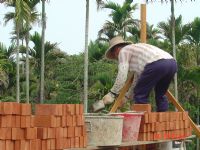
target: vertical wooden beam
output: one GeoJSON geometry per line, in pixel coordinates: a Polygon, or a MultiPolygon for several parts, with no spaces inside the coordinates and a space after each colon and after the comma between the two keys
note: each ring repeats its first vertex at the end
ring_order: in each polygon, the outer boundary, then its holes
{"type": "Polygon", "coordinates": [[[141,17],[140,15],[141,21],[141,28],[140,35],[140,39],[142,43],[146,43],[146,36],[147,38],[146,33],[146,2],[147,1],[143,0],[141,4],[141,17]]]}

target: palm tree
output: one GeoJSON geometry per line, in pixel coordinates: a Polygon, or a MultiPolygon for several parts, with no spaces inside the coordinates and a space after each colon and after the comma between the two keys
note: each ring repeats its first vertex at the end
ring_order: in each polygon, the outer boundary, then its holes
{"type": "Polygon", "coordinates": [[[44,66],[45,64],[44,63],[45,59],[44,61],[45,53],[44,55],[45,47],[45,34],[46,24],[46,20],[45,5],[45,0],[42,0],[42,39],[41,43],[42,41],[41,50],[41,74],[40,89],[40,103],[43,103],[44,101],[44,70],[45,66],[44,66]]]}
{"type": "Polygon", "coordinates": [[[14,71],[14,65],[12,57],[11,59],[11,55],[12,55],[14,50],[14,46],[10,46],[7,50],[6,45],[5,47],[3,43],[0,43],[0,88],[1,86],[0,94],[1,94],[3,90],[8,88],[10,83],[12,82],[10,78],[10,73],[11,75],[14,71]]]}
{"type": "Polygon", "coordinates": [[[89,0],[86,0],[86,15],[85,30],[85,46],[84,61],[84,112],[87,113],[88,107],[87,109],[88,105],[88,41],[89,25],[89,0]]]}
{"type": "Polygon", "coordinates": [[[196,53],[196,65],[200,65],[200,18],[198,17],[196,17],[193,22],[192,22],[190,26],[190,30],[189,30],[187,38],[192,45],[194,45],[196,53]]]}
{"type": "MultiPolygon", "coordinates": [[[[189,24],[185,24],[185,26],[182,22],[182,17],[181,15],[175,19],[175,33],[176,37],[175,44],[178,45],[182,43],[183,43],[186,38],[186,36],[189,30],[190,29],[189,24]]],[[[158,23],[158,27],[160,31],[164,36],[164,40],[165,39],[171,44],[169,45],[173,45],[173,40],[171,32],[172,32],[171,19],[167,19],[169,20],[167,22],[161,21],[163,22],[158,23]]]]}
{"type": "Polygon", "coordinates": [[[23,25],[23,23],[24,19],[27,23],[30,19],[29,20],[30,16],[30,8],[25,1],[21,0],[17,0],[16,2],[15,13],[16,11],[15,16],[16,14],[15,19],[15,23],[17,35],[17,52],[16,56],[17,62],[17,91],[16,98],[17,102],[20,102],[20,94],[19,96],[20,92],[19,79],[19,35],[20,29],[21,29],[23,25]]]}
{"type": "MultiPolygon", "coordinates": [[[[156,28],[155,29],[153,25],[149,25],[147,22],[147,39],[150,40],[156,40],[161,39],[161,36],[158,34],[162,33],[156,28]]],[[[128,33],[132,34],[131,35],[128,39],[135,42],[139,42],[140,40],[140,30],[139,26],[132,26],[134,27],[129,27],[128,29],[128,33]]]]}
{"type": "MultiPolygon", "coordinates": [[[[31,58],[30,62],[35,69],[34,70],[38,80],[38,85],[41,81],[41,78],[40,69],[42,65],[41,63],[41,59],[42,59],[41,55],[44,55],[45,62],[47,63],[47,64],[54,59],[55,61],[55,57],[52,56],[58,55],[56,56],[62,57],[62,55],[60,56],[60,53],[51,53],[57,49],[57,43],[53,43],[53,44],[49,42],[45,42],[44,45],[44,54],[42,54],[41,50],[42,48],[42,37],[38,34],[40,33],[35,32],[34,34],[30,36],[30,41],[32,41],[34,45],[33,49],[31,49],[29,54],[31,57],[31,58]]],[[[49,65],[45,66],[44,71],[45,73],[45,71],[48,66],[49,65]]],[[[41,89],[37,92],[40,93],[41,89]]],[[[40,97],[39,94],[38,93],[38,97],[40,97]]],[[[38,87],[41,88],[41,85],[38,87]]]]}
{"type": "MultiPolygon", "coordinates": [[[[30,14],[30,20],[26,20],[24,21],[26,22],[22,23],[22,27],[19,34],[19,38],[22,39],[22,44],[23,46],[23,41],[25,38],[26,46],[26,100],[28,104],[29,102],[29,57],[28,53],[29,49],[29,32],[31,28],[30,27],[31,22],[32,24],[36,22],[38,19],[38,15],[36,10],[36,6],[39,2],[39,0],[34,0],[28,1],[30,0],[25,0],[25,2],[28,6],[30,8],[29,12],[27,12],[29,16],[30,14]]],[[[15,12],[10,12],[6,14],[4,18],[5,22],[6,23],[15,18],[15,12]]],[[[11,7],[16,7],[16,1],[12,1],[11,3],[8,3],[8,6],[11,7]]],[[[17,35],[16,31],[14,31],[13,34],[17,35]]],[[[12,37],[13,40],[17,38],[18,37],[12,37]]]]}
{"type": "Polygon", "coordinates": [[[122,35],[126,40],[126,34],[130,26],[138,26],[138,20],[134,19],[133,20],[132,14],[137,8],[137,4],[133,5],[132,4],[132,0],[125,0],[125,1],[122,6],[116,3],[109,1],[106,3],[102,1],[97,1],[98,7],[99,5],[101,9],[110,9],[111,11],[112,12],[108,15],[111,17],[112,21],[106,21],[106,22],[103,27],[99,32],[99,36],[102,36],[105,32],[105,35],[109,35],[106,33],[110,33],[111,37],[107,37],[111,39],[113,35],[122,35]]]}

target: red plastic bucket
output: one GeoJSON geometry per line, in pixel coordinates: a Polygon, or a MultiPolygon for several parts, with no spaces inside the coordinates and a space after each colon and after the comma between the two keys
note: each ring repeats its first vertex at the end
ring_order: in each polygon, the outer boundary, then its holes
{"type": "Polygon", "coordinates": [[[112,115],[124,116],[123,122],[122,137],[122,141],[124,142],[137,141],[138,139],[140,125],[141,121],[141,116],[142,118],[143,113],[131,112],[127,112],[129,113],[113,113],[112,115]]]}

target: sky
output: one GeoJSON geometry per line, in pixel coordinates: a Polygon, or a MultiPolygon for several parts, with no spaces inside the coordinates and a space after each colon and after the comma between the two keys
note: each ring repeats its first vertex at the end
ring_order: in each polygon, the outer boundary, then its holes
{"type": "MultiPolygon", "coordinates": [[[[60,49],[70,55],[77,54],[84,52],[85,30],[85,12],[86,0],[50,0],[50,2],[46,4],[47,23],[46,34],[46,41],[57,42],[60,49]]],[[[96,0],[90,0],[90,7],[89,36],[89,40],[96,40],[98,32],[102,27],[106,20],[109,20],[108,14],[111,12],[108,10],[103,10],[97,11],[96,0]]],[[[169,2],[162,4],[159,2],[152,3],[147,3],[147,22],[156,26],[160,21],[166,21],[170,17],[171,7],[169,2]]],[[[181,14],[183,17],[183,23],[187,23],[193,21],[195,17],[200,17],[199,8],[200,10],[200,4],[199,0],[197,0],[194,2],[190,2],[190,0],[183,0],[183,3],[179,2],[175,3],[175,16],[179,16],[181,14]]],[[[3,18],[5,13],[6,13],[12,10],[7,8],[2,4],[0,4],[0,42],[2,42],[8,47],[10,44],[10,33],[13,28],[13,23],[11,22],[4,26],[3,18]]],[[[33,27],[33,31],[31,33],[37,32],[41,33],[41,27],[40,23],[36,23],[33,27]]],[[[140,17],[140,5],[138,5],[138,9],[136,11],[133,15],[134,18],[139,19],[140,17]]],[[[125,0],[111,0],[117,3],[122,4],[125,0]]],[[[38,6],[38,11],[42,12],[41,11],[41,2],[38,6]]],[[[142,0],[133,0],[137,3],[142,0]]]]}

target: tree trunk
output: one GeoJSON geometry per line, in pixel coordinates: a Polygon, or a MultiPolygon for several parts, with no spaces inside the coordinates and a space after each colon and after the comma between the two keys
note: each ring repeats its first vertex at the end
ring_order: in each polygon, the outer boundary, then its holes
{"type": "Polygon", "coordinates": [[[29,103],[29,30],[26,36],[26,102],[29,103]]]}
{"type": "Polygon", "coordinates": [[[40,89],[40,103],[43,103],[44,101],[44,66],[45,68],[44,63],[44,57],[45,41],[45,37],[46,21],[45,6],[45,0],[42,0],[42,42],[41,57],[41,74],[40,89]]]}
{"type": "MultiPolygon", "coordinates": [[[[171,0],[171,17],[172,31],[172,44],[173,52],[173,56],[176,60],[176,52],[175,37],[175,22],[174,7],[174,0],[171,0]]],[[[176,72],[174,79],[174,87],[175,97],[178,101],[178,95],[177,80],[177,74],[176,72]]]]}
{"type": "Polygon", "coordinates": [[[89,0],[86,0],[86,16],[85,31],[85,48],[84,63],[84,112],[87,113],[88,105],[88,41],[89,25],[89,0]]]}
{"type": "Polygon", "coordinates": [[[19,72],[20,68],[19,67],[19,25],[16,21],[17,38],[17,45],[16,49],[17,47],[16,61],[16,67],[17,65],[16,69],[17,67],[16,72],[16,100],[19,104],[20,100],[20,88],[19,81],[20,77],[19,72]]]}

